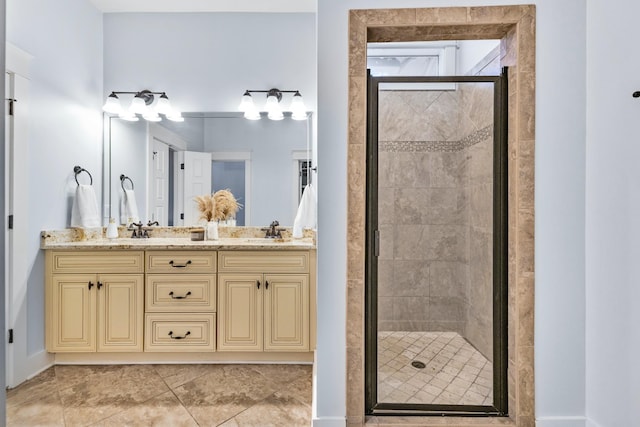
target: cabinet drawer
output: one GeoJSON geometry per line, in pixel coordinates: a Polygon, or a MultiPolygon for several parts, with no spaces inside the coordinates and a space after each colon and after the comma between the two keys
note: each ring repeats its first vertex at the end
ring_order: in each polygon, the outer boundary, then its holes
{"type": "Polygon", "coordinates": [[[147,273],[216,273],[216,251],[146,251],[146,268],[147,273]]]}
{"type": "Polygon", "coordinates": [[[111,250],[109,251],[50,251],[49,258],[51,273],[144,273],[144,251],[127,251],[111,250]]]}
{"type": "Polygon", "coordinates": [[[309,253],[305,251],[221,251],[218,253],[219,261],[219,272],[247,272],[270,273],[305,273],[309,272],[309,253]]]}
{"type": "Polygon", "coordinates": [[[200,352],[215,351],[215,342],[214,335],[216,328],[214,314],[180,314],[152,313],[145,315],[145,352],[200,352]]]}
{"type": "Polygon", "coordinates": [[[160,275],[148,274],[146,281],[146,312],[216,312],[216,276],[211,274],[206,275],[198,274],[181,275],[169,274],[160,275]]]}

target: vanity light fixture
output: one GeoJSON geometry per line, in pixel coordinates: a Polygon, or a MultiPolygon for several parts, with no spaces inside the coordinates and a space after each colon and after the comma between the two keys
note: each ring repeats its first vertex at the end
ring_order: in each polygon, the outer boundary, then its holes
{"type": "Polygon", "coordinates": [[[281,90],[274,88],[268,90],[246,90],[243,95],[239,106],[239,110],[244,113],[245,118],[251,120],[258,120],[261,118],[260,111],[255,104],[251,93],[266,93],[267,97],[264,109],[267,113],[267,117],[272,120],[283,120],[284,116],[281,102],[283,97],[283,93],[293,93],[292,101],[287,111],[291,111],[291,118],[294,120],[303,120],[307,119],[307,113],[302,96],[298,90],[281,90]]]}
{"type": "Polygon", "coordinates": [[[146,121],[157,122],[163,120],[159,114],[164,115],[167,119],[178,122],[185,121],[180,112],[173,109],[165,92],[153,92],[149,90],[143,90],[138,92],[122,91],[114,91],[108,96],[103,108],[105,112],[116,115],[125,120],[132,121],[138,121],[140,114],[146,121]],[[128,108],[124,108],[121,103],[119,95],[134,95],[128,108]],[[159,95],[157,102],[154,105],[155,95],[159,95]]]}

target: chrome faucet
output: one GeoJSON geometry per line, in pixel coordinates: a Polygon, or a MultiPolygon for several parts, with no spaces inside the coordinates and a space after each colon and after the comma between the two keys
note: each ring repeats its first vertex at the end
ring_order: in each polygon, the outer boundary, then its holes
{"type": "Polygon", "coordinates": [[[159,222],[157,221],[153,221],[153,223],[150,219],[147,224],[148,227],[155,226],[153,225],[159,226],[159,222]]]}
{"type": "Polygon", "coordinates": [[[270,225],[269,228],[262,228],[261,230],[266,232],[265,238],[282,238],[281,231],[282,230],[275,228],[280,225],[278,221],[274,220],[270,225]]]}

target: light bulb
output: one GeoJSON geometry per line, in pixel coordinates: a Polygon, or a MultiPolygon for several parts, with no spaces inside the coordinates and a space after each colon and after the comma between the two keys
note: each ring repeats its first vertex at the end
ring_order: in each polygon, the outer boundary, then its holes
{"type": "Polygon", "coordinates": [[[168,119],[175,122],[184,122],[184,118],[182,117],[181,112],[177,111],[172,111],[166,114],[167,119],[168,119]]]}
{"type": "Polygon", "coordinates": [[[123,111],[119,114],[119,118],[120,118],[127,121],[135,122],[139,120],[139,118],[133,113],[129,111],[123,111]]]}
{"type": "MultiPolygon", "coordinates": [[[[300,116],[304,115],[306,119],[306,108],[304,104],[303,98],[299,92],[296,92],[293,97],[292,100],[290,108],[293,115],[300,116]]],[[[299,120],[301,119],[296,119],[299,120]]]]}
{"type": "Polygon", "coordinates": [[[136,114],[146,114],[148,110],[147,106],[144,99],[140,96],[136,95],[131,102],[130,111],[136,114]]]}
{"type": "Polygon", "coordinates": [[[248,119],[249,120],[260,120],[261,118],[261,116],[259,112],[256,108],[254,108],[247,110],[244,114],[244,118],[248,119]]]}
{"type": "Polygon", "coordinates": [[[143,118],[148,121],[153,122],[159,122],[162,120],[160,116],[154,111],[150,111],[144,114],[143,113],[143,118]]]}
{"type": "Polygon", "coordinates": [[[169,115],[172,111],[171,105],[169,100],[165,93],[162,93],[158,100],[156,107],[156,111],[160,114],[169,115]]]}
{"type": "Polygon", "coordinates": [[[268,119],[276,121],[283,120],[284,118],[283,112],[280,110],[275,110],[277,111],[272,111],[268,112],[268,119]]]}
{"type": "Polygon", "coordinates": [[[245,91],[244,95],[242,97],[241,102],[238,108],[240,112],[246,112],[250,110],[255,108],[254,102],[252,97],[249,91],[245,91]]]}
{"type": "Polygon", "coordinates": [[[269,112],[280,110],[281,110],[277,97],[274,95],[269,95],[268,97],[267,95],[267,100],[265,106],[266,111],[269,112]]]}
{"type": "Polygon", "coordinates": [[[305,112],[299,113],[301,112],[292,112],[291,118],[294,120],[299,120],[297,121],[306,120],[307,118],[307,113],[305,112]]]}
{"type": "Polygon", "coordinates": [[[103,111],[113,114],[120,114],[123,110],[118,97],[113,91],[108,97],[103,107],[103,111]]]}

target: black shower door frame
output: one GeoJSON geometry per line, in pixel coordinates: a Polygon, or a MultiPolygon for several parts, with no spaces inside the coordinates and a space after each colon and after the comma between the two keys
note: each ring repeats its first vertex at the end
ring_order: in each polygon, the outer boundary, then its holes
{"type": "Polygon", "coordinates": [[[501,76],[393,77],[373,77],[368,73],[367,87],[366,214],[365,305],[365,413],[371,415],[491,416],[500,417],[508,416],[507,368],[508,356],[507,306],[508,300],[508,220],[507,119],[508,103],[507,68],[503,68],[501,76]],[[493,405],[465,405],[421,404],[377,402],[378,326],[377,258],[379,250],[378,217],[378,96],[380,85],[385,83],[493,83],[494,90],[493,181],[493,395],[493,405]]]}

